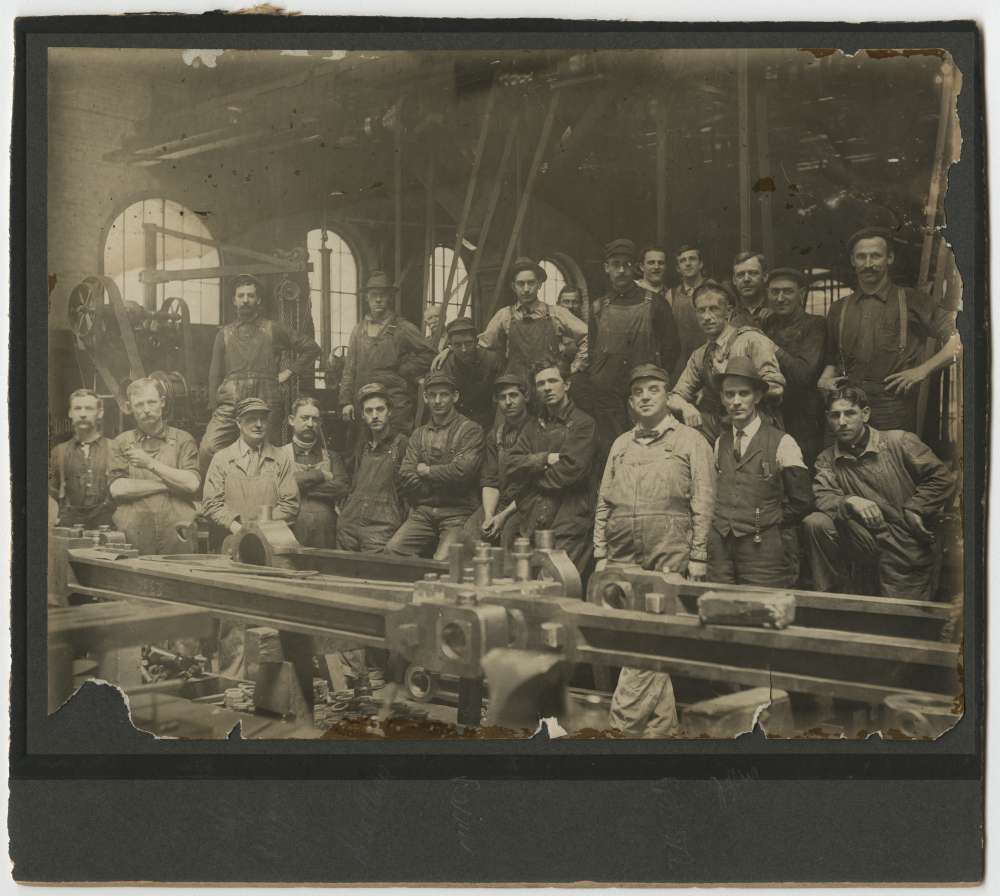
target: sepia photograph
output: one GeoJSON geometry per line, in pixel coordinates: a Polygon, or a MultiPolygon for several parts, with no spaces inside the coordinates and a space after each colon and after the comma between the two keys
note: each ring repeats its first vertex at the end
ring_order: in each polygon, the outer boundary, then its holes
{"type": "Polygon", "coordinates": [[[91,687],[114,687],[137,731],[166,739],[373,740],[564,738],[729,741],[755,729],[772,739],[935,741],[965,713],[966,508],[967,397],[962,279],[944,215],[950,171],[964,151],[957,105],[965,77],[947,50],[915,47],[878,50],[767,48],[751,42],[740,49],[199,49],[50,46],[47,57],[47,397],[48,455],[47,710],[56,714],[91,687]]]}

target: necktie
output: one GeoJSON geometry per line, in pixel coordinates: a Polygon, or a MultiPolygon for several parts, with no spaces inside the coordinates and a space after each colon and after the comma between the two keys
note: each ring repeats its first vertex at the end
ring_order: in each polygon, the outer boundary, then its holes
{"type": "Polygon", "coordinates": [[[734,447],[733,449],[734,457],[738,462],[742,456],[742,445],[741,443],[744,433],[742,429],[736,429],[734,436],[734,447]]]}

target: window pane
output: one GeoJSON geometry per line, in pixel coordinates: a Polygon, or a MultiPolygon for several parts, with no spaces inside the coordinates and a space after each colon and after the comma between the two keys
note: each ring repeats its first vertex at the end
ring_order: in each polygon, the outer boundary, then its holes
{"type": "MultiPolygon", "coordinates": [[[[428,292],[428,305],[441,305],[444,300],[449,273],[455,253],[450,247],[439,246],[434,249],[429,273],[430,281],[428,292]]],[[[450,298],[445,311],[445,319],[446,323],[457,318],[468,281],[468,272],[460,255],[457,260],[450,298]]],[[[466,316],[470,316],[471,302],[466,311],[466,316]]]]}
{"type": "Polygon", "coordinates": [[[560,267],[553,261],[544,258],[538,263],[548,277],[539,290],[539,296],[542,300],[551,305],[557,304],[559,294],[567,282],[566,276],[560,267]]]}
{"type": "MultiPolygon", "coordinates": [[[[125,300],[144,305],[145,293],[139,275],[145,267],[145,232],[142,224],[150,224],[209,239],[213,236],[196,214],[178,203],[160,198],[151,198],[132,204],[117,217],[109,229],[104,248],[104,273],[116,282],[125,300]]],[[[160,307],[167,298],[180,297],[188,304],[192,323],[219,324],[220,282],[218,278],[168,282],[157,286],[156,307],[160,307]]],[[[210,246],[158,232],[156,239],[156,270],[182,270],[217,267],[221,264],[218,251],[210,246]]]]}
{"type": "MultiPolygon", "coordinates": [[[[330,320],[329,345],[331,349],[347,345],[351,333],[358,320],[359,289],[357,260],[348,243],[334,231],[327,229],[326,234],[326,247],[329,251],[330,297],[330,320]]],[[[312,269],[309,274],[310,292],[312,315],[317,340],[323,345],[322,311],[323,296],[322,292],[323,240],[323,229],[314,229],[307,234],[307,246],[312,269]]],[[[321,359],[318,364],[325,363],[325,359],[321,359]]]]}

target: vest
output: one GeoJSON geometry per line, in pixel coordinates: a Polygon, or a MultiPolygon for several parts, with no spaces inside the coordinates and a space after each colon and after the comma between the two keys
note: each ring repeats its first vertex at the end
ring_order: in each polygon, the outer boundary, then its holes
{"type": "Polygon", "coordinates": [[[716,503],[713,525],[720,534],[742,536],[761,532],[782,522],[784,490],[781,472],[777,463],[777,450],[784,433],[763,420],[760,427],[744,451],[742,458],[738,462],[733,454],[734,443],[732,426],[728,426],[720,435],[716,463],[717,476],[716,503]]]}

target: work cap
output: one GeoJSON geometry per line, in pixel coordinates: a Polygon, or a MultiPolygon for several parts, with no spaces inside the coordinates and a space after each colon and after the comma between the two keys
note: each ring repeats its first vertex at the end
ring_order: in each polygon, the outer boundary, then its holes
{"type": "Polygon", "coordinates": [[[604,257],[606,261],[615,256],[626,256],[633,260],[637,259],[637,249],[635,243],[631,240],[623,238],[619,238],[607,243],[604,249],[604,257]]]}
{"type": "Polygon", "coordinates": [[[441,370],[429,372],[424,378],[423,387],[426,390],[435,386],[444,386],[457,391],[457,386],[453,377],[445,371],[441,370]]]}
{"type": "Polygon", "coordinates": [[[853,252],[854,247],[857,242],[863,239],[881,237],[886,241],[887,246],[891,248],[893,237],[892,231],[885,227],[874,226],[863,228],[857,231],[850,236],[847,242],[848,251],[853,252]]]}
{"type": "Polygon", "coordinates": [[[269,406],[264,400],[255,397],[251,397],[242,400],[237,403],[235,407],[235,411],[237,418],[256,412],[266,413],[270,414],[271,410],[269,406]]]}
{"type": "Polygon", "coordinates": [[[470,331],[476,333],[476,328],[472,320],[466,317],[462,317],[451,321],[446,326],[446,331],[449,336],[454,333],[470,331]]]}
{"type": "Polygon", "coordinates": [[[514,386],[527,395],[529,391],[526,380],[522,377],[515,373],[508,372],[500,375],[494,380],[494,394],[503,387],[508,386],[514,386]]]}
{"type": "Polygon", "coordinates": [[[369,398],[378,396],[386,399],[387,403],[391,403],[391,399],[385,386],[379,382],[372,382],[362,386],[357,390],[356,397],[356,402],[359,405],[369,398]]]}
{"type": "Polygon", "coordinates": [[[513,261],[510,275],[512,279],[519,273],[527,270],[533,272],[540,283],[544,283],[547,279],[545,271],[535,262],[531,258],[525,257],[519,257],[513,261]]]}
{"type": "Polygon", "coordinates": [[[807,285],[806,275],[801,270],[789,267],[779,267],[770,271],[766,281],[768,285],[774,280],[783,278],[794,280],[801,288],[807,285]]]}
{"type": "Polygon", "coordinates": [[[641,379],[655,379],[661,381],[669,386],[671,381],[665,370],[654,364],[648,363],[639,365],[633,368],[630,374],[629,383],[630,388],[635,381],[641,379]]]}
{"type": "Polygon", "coordinates": [[[369,277],[365,285],[364,291],[369,291],[377,289],[396,291],[397,288],[387,273],[383,271],[374,271],[369,277]]]}
{"type": "Polygon", "coordinates": [[[737,376],[754,382],[766,390],[769,384],[759,374],[752,360],[746,357],[738,357],[729,359],[723,377],[730,376],[737,376]]]}

